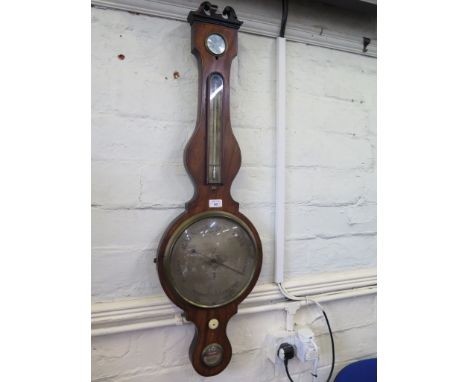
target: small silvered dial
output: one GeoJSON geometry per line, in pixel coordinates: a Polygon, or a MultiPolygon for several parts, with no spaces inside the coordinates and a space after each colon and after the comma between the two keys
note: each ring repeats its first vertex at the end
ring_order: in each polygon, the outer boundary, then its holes
{"type": "Polygon", "coordinates": [[[223,356],[223,347],[217,343],[213,343],[205,347],[202,353],[202,359],[206,366],[212,367],[216,366],[222,362],[223,356]]]}
{"type": "Polygon", "coordinates": [[[225,40],[224,39],[221,35],[217,34],[212,34],[210,35],[209,35],[206,41],[206,45],[210,52],[215,55],[219,55],[223,54],[226,48],[225,40]]]}

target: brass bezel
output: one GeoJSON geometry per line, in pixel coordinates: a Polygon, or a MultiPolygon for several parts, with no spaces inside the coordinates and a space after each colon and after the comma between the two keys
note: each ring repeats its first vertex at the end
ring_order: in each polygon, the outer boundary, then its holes
{"type": "Polygon", "coordinates": [[[171,287],[180,298],[192,305],[202,308],[215,308],[227,305],[235,300],[246,291],[252,282],[258,262],[259,252],[256,240],[251,229],[247,226],[245,222],[238,217],[225,211],[206,211],[190,217],[186,220],[174,231],[169,240],[164,255],[164,270],[168,280],[169,280],[171,287]],[[233,221],[241,226],[248,234],[254,245],[255,251],[255,263],[251,270],[251,274],[249,279],[244,286],[234,297],[219,304],[213,305],[206,305],[195,302],[185,297],[178,289],[175,284],[174,280],[171,275],[169,261],[174,246],[177,240],[184,230],[197,221],[210,217],[222,217],[233,221]]]}

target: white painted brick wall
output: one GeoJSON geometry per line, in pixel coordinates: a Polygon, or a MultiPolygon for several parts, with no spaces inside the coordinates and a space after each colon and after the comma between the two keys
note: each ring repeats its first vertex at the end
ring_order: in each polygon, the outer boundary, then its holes
{"type": "MultiPolygon", "coordinates": [[[[152,260],[159,240],[168,223],[181,212],[193,189],[182,163],[183,150],[195,125],[198,72],[195,59],[190,53],[190,29],[188,23],[109,10],[92,9],[92,295],[95,302],[162,293],[152,260]],[[174,79],[174,71],[180,72],[180,78],[174,79]],[[126,55],[124,61],[117,58],[118,54],[126,55]]],[[[286,279],[327,272],[374,267],[376,262],[376,122],[375,117],[376,79],[376,61],[372,58],[296,43],[287,43],[287,134],[286,279]]],[[[273,281],[275,125],[275,39],[239,33],[239,56],[232,65],[231,114],[233,128],[242,150],[243,165],[233,184],[233,197],[241,203],[241,209],[257,227],[264,246],[264,262],[259,284],[273,281]]],[[[187,350],[194,328],[182,326],[93,338],[93,379],[97,381],[201,381],[188,363],[187,350]]],[[[211,380],[228,381],[269,381],[274,379],[272,366],[266,364],[261,345],[267,332],[284,326],[283,312],[234,317],[228,328],[235,352],[232,362],[226,371],[211,380]]],[[[351,360],[375,354],[375,295],[347,301],[338,301],[327,304],[340,352],[337,356],[338,369],[351,360]]],[[[296,381],[310,380],[310,374],[299,363],[291,362],[296,381]]],[[[314,314],[305,308],[298,317],[306,324],[314,314]]],[[[327,355],[328,336],[320,335],[319,342],[327,355]]],[[[323,331],[323,322],[313,323],[314,330],[323,331]]],[[[326,368],[328,360],[325,354],[320,364],[326,368]]]]}
{"type": "MultiPolygon", "coordinates": [[[[170,327],[161,330],[147,330],[97,337],[93,341],[92,359],[93,363],[93,381],[137,381],[141,382],[160,381],[204,381],[205,379],[194,372],[188,360],[188,348],[194,333],[194,327],[190,325],[170,327]]],[[[280,370],[279,374],[275,379],[275,369],[267,358],[263,344],[268,333],[284,329],[284,312],[277,312],[260,313],[254,316],[234,316],[228,326],[228,334],[234,350],[232,361],[223,373],[209,379],[213,381],[287,381],[284,371],[280,370]]],[[[374,356],[376,351],[375,337],[376,325],[375,321],[376,307],[375,295],[344,301],[327,302],[326,308],[333,327],[336,350],[336,367],[338,371],[350,361],[374,356]]],[[[331,357],[331,345],[323,319],[316,320],[319,314],[315,308],[309,307],[299,311],[296,320],[299,325],[308,325],[314,330],[321,353],[319,368],[319,381],[324,382],[328,374],[331,357]]],[[[289,367],[295,381],[311,381],[309,366],[301,363],[296,359],[292,359],[289,367]]]]}

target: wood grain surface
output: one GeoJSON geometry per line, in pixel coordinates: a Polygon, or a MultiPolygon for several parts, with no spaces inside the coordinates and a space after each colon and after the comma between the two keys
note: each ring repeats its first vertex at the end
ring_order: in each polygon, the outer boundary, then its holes
{"type": "Polygon", "coordinates": [[[203,376],[213,376],[224,370],[229,363],[232,355],[232,348],[225,331],[229,320],[237,311],[239,303],[250,293],[258,278],[262,263],[262,248],[259,236],[254,226],[239,210],[239,203],[231,197],[231,185],[241,165],[241,151],[231,128],[229,107],[230,85],[230,71],[232,61],[237,54],[237,28],[209,22],[193,21],[191,27],[192,53],[197,57],[199,72],[198,110],[195,130],[185,149],[184,156],[185,167],[194,185],[195,190],[192,199],[186,203],[185,211],[170,224],[163,236],[158,247],[156,262],[160,282],[167,296],[184,311],[186,319],[193,322],[197,328],[189,352],[191,361],[196,371],[203,376]],[[189,303],[179,295],[169,281],[164,265],[164,258],[170,238],[184,221],[206,211],[224,211],[237,217],[252,231],[257,247],[257,261],[253,279],[245,290],[233,301],[226,305],[214,308],[200,308],[189,303]],[[208,79],[212,73],[220,73],[224,80],[224,87],[222,103],[222,165],[223,183],[215,185],[206,184],[207,89],[208,79]],[[223,358],[220,364],[214,367],[207,367],[202,360],[202,350],[211,343],[221,344],[224,351],[223,358]],[[205,45],[206,38],[213,33],[220,34],[226,41],[226,50],[222,55],[216,56],[210,53],[205,45]],[[222,208],[209,208],[209,199],[222,199],[222,208]],[[216,329],[210,329],[207,322],[214,317],[220,322],[216,329]]]}

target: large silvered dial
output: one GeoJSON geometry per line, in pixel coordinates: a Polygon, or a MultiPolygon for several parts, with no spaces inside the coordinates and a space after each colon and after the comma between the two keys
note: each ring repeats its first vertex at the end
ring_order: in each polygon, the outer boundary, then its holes
{"type": "Polygon", "coordinates": [[[224,39],[221,35],[217,34],[212,34],[207,37],[206,44],[207,47],[210,52],[215,55],[219,55],[223,54],[226,48],[225,40],[224,39]]]}
{"type": "Polygon", "coordinates": [[[229,214],[218,213],[220,214],[202,214],[180,228],[168,248],[168,252],[165,258],[165,269],[177,293],[185,300],[197,306],[206,307],[215,307],[229,303],[239,296],[247,287],[252,279],[258,259],[255,241],[248,227],[240,220],[229,214]]]}

